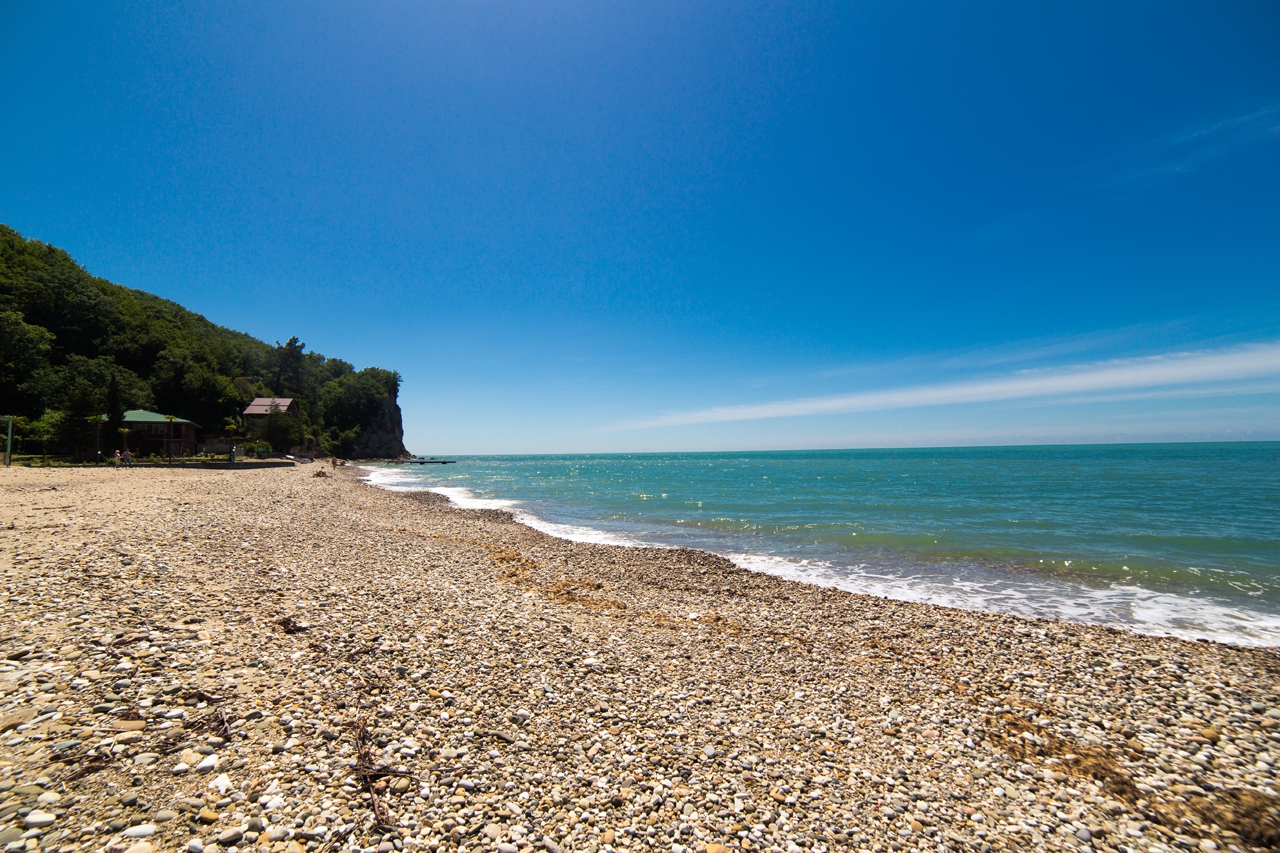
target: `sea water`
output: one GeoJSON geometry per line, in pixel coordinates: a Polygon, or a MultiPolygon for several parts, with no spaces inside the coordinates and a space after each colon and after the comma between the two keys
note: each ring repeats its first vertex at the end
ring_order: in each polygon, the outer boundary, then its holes
{"type": "Polygon", "coordinates": [[[627,545],[688,546],[718,553],[748,569],[889,598],[1117,626],[1142,632],[1253,645],[1280,645],[1280,442],[769,452],[459,457],[455,465],[374,465],[368,479],[386,488],[436,490],[464,507],[506,507],[525,523],[562,538],[627,545]]]}

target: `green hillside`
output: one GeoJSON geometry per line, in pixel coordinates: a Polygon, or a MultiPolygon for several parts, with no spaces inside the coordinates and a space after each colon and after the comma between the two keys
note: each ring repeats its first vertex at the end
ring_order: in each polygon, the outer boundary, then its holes
{"type": "Polygon", "coordinates": [[[142,408],[174,415],[200,423],[201,434],[249,436],[267,440],[279,449],[301,445],[350,458],[397,455],[403,451],[397,396],[400,378],[396,372],[374,367],[356,371],[350,363],[306,351],[296,337],[275,346],[217,325],[171,301],[90,275],[62,250],[23,236],[0,224],[0,414],[20,417],[15,434],[47,440],[68,454],[93,446],[92,416],[105,414],[115,428],[124,410],[142,408]],[[299,403],[302,418],[242,419],[240,413],[255,396],[294,397],[299,403]]]}

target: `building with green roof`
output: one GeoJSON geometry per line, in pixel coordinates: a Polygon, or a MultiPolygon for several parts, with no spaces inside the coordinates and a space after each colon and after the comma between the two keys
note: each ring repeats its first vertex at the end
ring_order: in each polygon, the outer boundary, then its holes
{"type": "Polygon", "coordinates": [[[134,455],[143,456],[151,455],[164,456],[191,456],[196,454],[196,431],[200,426],[192,421],[145,410],[126,410],[123,419],[126,432],[126,445],[134,455]]]}

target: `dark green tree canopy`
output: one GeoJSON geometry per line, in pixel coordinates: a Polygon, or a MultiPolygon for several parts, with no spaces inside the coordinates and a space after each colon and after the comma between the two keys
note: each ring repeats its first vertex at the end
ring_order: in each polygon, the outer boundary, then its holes
{"type": "Polygon", "coordinates": [[[400,379],[397,373],[375,367],[357,371],[350,363],[307,351],[297,336],[275,346],[213,323],[171,301],[90,275],[63,251],[0,225],[0,414],[15,415],[56,434],[69,446],[82,446],[91,417],[104,414],[115,423],[124,409],[147,408],[195,421],[208,433],[224,433],[228,423],[238,424],[243,407],[255,396],[294,397],[302,416],[291,425],[276,420],[271,424],[272,444],[295,445],[307,442],[350,456],[362,431],[370,427],[385,399],[395,403],[400,379]]]}

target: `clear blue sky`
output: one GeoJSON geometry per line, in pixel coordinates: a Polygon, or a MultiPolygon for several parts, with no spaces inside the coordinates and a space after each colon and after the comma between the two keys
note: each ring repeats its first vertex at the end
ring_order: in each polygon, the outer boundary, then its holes
{"type": "Polygon", "coordinates": [[[1207,438],[1280,438],[1280,3],[1009,3],[481,2],[463,3],[4,3],[0,39],[4,131],[0,135],[0,222],[66,249],[93,273],[174,299],[222,324],[274,341],[298,334],[312,350],[401,371],[408,447],[426,453],[761,448],[1207,438]]]}

